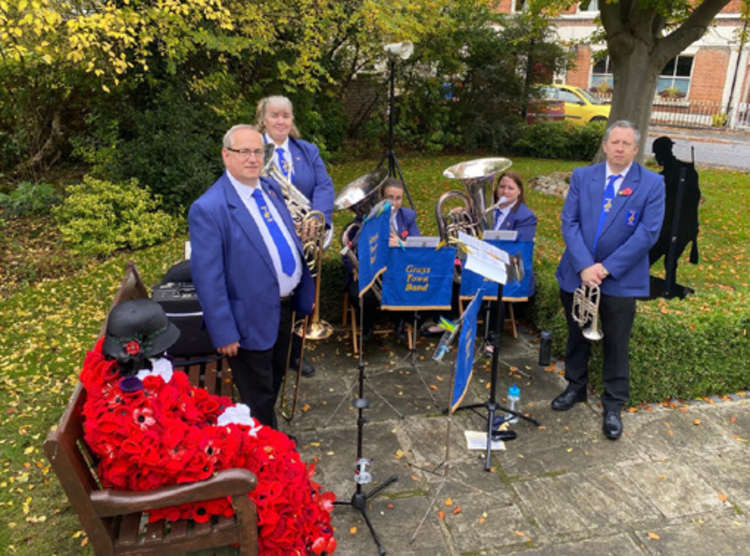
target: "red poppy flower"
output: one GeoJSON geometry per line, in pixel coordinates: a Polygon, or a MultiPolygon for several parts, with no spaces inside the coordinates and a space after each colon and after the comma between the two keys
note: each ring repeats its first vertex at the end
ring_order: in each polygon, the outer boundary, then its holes
{"type": "Polygon", "coordinates": [[[619,191],[619,195],[624,196],[628,196],[632,195],[633,191],[632,188],[628,187],[624,188],[619,191]]]}
{"type": "Polygon", "coordinates": [[[139,354],[141,351],[141,346],[137,340],[130,340],[124,347],[125,351],[130,355],[134,356],[139,354]]]}
{"type": "Polygon", "coordinates": [[[401,233],[401,235],[402,239],[406,239],[408,235],[408,230],[403,230],[401,233]]]}

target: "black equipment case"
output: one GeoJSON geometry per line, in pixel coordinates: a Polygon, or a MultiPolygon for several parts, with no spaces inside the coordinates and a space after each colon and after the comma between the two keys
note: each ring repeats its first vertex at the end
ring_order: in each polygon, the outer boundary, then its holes
{"type": "Polygon", "coordinates": [[[161,305],[167,315],[168,319],[179,328],[181,334],[177,342],[168,350],[169,354],[179,357],[189,357],[217,353],[203,324],[203,314],[189,270],[189,261],[182,261],[168,270],[161,284],[155,285],[152,289],[152,299],[161,305]]]}

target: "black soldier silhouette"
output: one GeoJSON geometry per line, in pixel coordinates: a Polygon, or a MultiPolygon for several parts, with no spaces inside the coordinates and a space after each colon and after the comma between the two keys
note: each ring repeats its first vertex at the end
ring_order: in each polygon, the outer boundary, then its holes
{"type": "Polygon", "coordinates": [[[699,229],[698,208],[701,196],[698,184],[698,176],[693,163],[677,160],[672,151],[673,142],[667,135],[655,139],[652,147],[657,163],[661,165],[666,187],[666,200],[664,220],[659,238],[648,254],[651,266],[663,256],[666,270],[664,284],[654,290],[654,279],[652,279],[652,296],[672,297],[676,295],[682,297],[693,290],[675,285],[678,261],[688,243],[692,243],[689,260],[693,264],[698,264],[698,254],[697,237],[699,229]]]}

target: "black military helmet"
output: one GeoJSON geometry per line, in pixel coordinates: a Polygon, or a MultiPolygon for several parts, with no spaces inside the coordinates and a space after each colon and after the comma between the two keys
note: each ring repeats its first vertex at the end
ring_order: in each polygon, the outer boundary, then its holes
{"type": "Polygon", "coordinates": [[[122,302],[113,308],[108,317],[106,336],[103,343],[103,351],[105,355],[121,362],[142,358],[146,358],[161,354],[174,344],[180,335],[180,331],[173,323],[169,322],[165,313],[159,304],[149,299],[136,299],[122,302]]]}
{"type": "Polygon", "coordinates": [[[672,145],[674,145],[674,141],[667,136],[661,136],[654,140],[652,147],[652,153],[669,152],[671,153],[672,149],[672,145]]]}

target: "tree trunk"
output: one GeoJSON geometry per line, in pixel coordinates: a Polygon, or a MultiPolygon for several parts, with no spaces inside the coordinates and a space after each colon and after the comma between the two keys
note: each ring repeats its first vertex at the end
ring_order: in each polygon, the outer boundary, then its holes
{"type": "Polygon", "coordinates": [[[609,123],[621,120],[628,120],[636,125],[641,134],[641,141],[639,145],[639,160],[643,160],[645,143],[652,107],[652,102],[655,94],[658,75],[665,63],[656,64],[651,52],[644,43],[635,40],[635,46],[629,55],[620,57],[611,57],[614,68],[614,91],[609,123]]]}
{"type": "MultiPolygon", "coordinates": [[[[703,35],[717,13],[727,4],[730,0],[703,0],[676,26],[662,16],[656,8],[666,8],[669,2],[657,2],[649,6],[640,0],[618,0],[599,4],[602,24],[606,32],[608,49],[613,71],[614,85],[613,100],[609,123],[621,120],[628,120],[634,123],[641,133],[640,150],[638,160],[642,161],[646,155],[643,148],[645,144],[658,75],[666,63],[703,35]],[[664,36],[664,31],[669,26],[672,30],[664,36]]],[[[603,160],[601,147],[594,160],[603,160]]]]}

